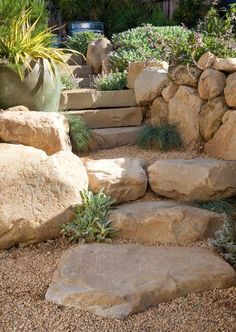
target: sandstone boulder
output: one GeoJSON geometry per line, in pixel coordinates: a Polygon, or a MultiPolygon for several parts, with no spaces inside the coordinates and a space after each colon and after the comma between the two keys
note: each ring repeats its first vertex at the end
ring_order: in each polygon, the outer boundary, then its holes
{"type": "Polygon", "coordinates": [[[45,151],[49,156],[61,150],[71,150],[71,146],[69,136],[69,125],[66,119],[62,114],[55,112],[41,112],[33,111],[29,112],[21,111],[6,111],[0,114],[0,140],[10,143],[16,143],[34,147],[45,151]]]}
{"type": "Polygon", "coordinates": [[[179,131],[182,138],[184,144],[186,148],[191,149],[198,148],[201,140],[199,130],[198,116],[203,102],[197,93],[196,89],[190,87],[184,86],[180,86],[174,97],[170,99],[169,104],[169,123],[176,125],[179,131]]]}
{"type": "Polygon", "coordinates": [[[176,84],[181,85],[185,85],[193,87],[197,87],[198,81],[199,78],[202,72],[199,68],[195,67],[187,66],[183,65],[179,65],[177,66],[170,66],[169,69],[169,73],[172,79],[176,84]]]}
{"type": "Polygon", "coordinates": [[[179,204],[169,201],[147,201],[135,203],[125,204],[112,211],[109,217],[112,222],[112,226],[119,231],[115,234],[118,238],[138,241],[136,240],[151,242],[184,244],[186,242],[191,242],[205,239],[209,237],[214,237],[215,233],[222,224],[222,218],[219,214],[195,207],[179,204]]]}
{"type": "Polygon", "coordinates": [[[87,65],[91,66],[94,74],[99,74],[100,72],[101,74],[103,61],[105,60],[108,53],[112,51],[113,51],[113,46],[111,42],[106,38],[99,38],[89,43],[87,53],[87,65]]]}
{"type": "Polygon", "coordinates": [[[223,91],[225,87],[226,81],[226,76],[221,72],[217,70],[213,69],[207,69],[201,74],[198,85],[198,90],[200,97],[204,100],[208,100],[219,96],[223,91]]]}
{"type": "Polygon", "coordinates": [[[224,97],[218,97],[208,101],[205,105],[202,106],[201,111],[199,114],[199,124],[201,136],[203,137],[205,141],[209,141],[213,136],[216,131],[218,130],[222,123],[222,119],[224,114],[228,111],[228,107],[226,104],[224,97]]]}
{"type": "Polygon", "coordinates": [[[153,191],[162,196],[178,200],[187,201],[205,201],[224,198],[234,196],[236,193],[236,162],[230,161],[225,161],[214,159],[205,159],[198,158],[190,160],[179,159],[171,160],[160,160],[149,166],[148,171],[149,182],[153,191]]]}
{"type": "Polygon", "coordinates": [[[210,141],[206,144],[205,145],[205,152],[210,156],[227,160],[232,160],[236,161],[236,110],[234,111],[228,111],[227,114],[227,120],[226,118],[223,124],[210,141]]]}
{"type": "Polygon", "coordinates": [[[178,89],[178,85],[171,81],[167,87],[163,89],[161,95],[162,93],[162,96],[167,103],[171,98],[173,98],[178,89]]]}
{"type": "Polygon", "coordinates": [[[166,70],[152,67],[150,67],[145,69],[136,77],[134,88],[136,100],[138,104],[143,105],[151,104],[153,100],[157,97],[161,95],[162,90],[169,84],[170,80],[169,76],[166,70]]]}
{"type": "Polygon", "coordinates": [[[23,112],[29,112],[30,110],[26,107],[22,105],[18,105],[18,106],[11,107],[5,110],[6,111],[10,111],[14,112],[16,111],[20,112],[18,111],[23,112]]]}
{"type": "Polygon", "coordinates": [[[64,253],[54,274],[53,279],[46,294],[46,300],[51,301],[59,305],[63,305],[91,312],[103,317],[114,319],[122,319],[132,314],[139,312],[163,302],[192,293],[212,290],[216,288],[227,288],[236,284],[236,275],[234,269],[220,257],[206,248],[196,247],[151,247],[132,244],[111,245],[103,244],[89,244],[72,247],[64,253]]]}
{"type": "Polygon", "coordinates": [[[89,180],[89,186],[93,192],[97,192],[103,188],[105,193],[115,199],[117,204],[120,203],[135,200],[140,197],[144,196],[147,186],[147,178],[141,161],[137,159],[121,158],[117,159],[92,160],[87,162],[86,166],[88,174],[89,180]]]}
{"type": "Polygon", "coordinates": [[[21,145],[6,144],[2,143],[0,146],[0,210],[0,249],[8,248],[15,245],[25,245],[55,238],[60,236],[61,225],[70,221],[73,216],[73,211],[72,206],[81,203],[80,190],[88,189],[88,179],[86,170],[79,158],[70,151],[62,151],[57,153],[52,156],[47,156],[46,153],[38,149],[21,145]]]}
{"type": "MultiPolygon", "coordinates": [[[[208,51],[209,52],[204,53],[200,58],[197,63],[197,67],[202,70],[204,70],[208,69],[212,67],[215,61],[216,57],[215,55],[208,51]]],[[[215,69],[217,69],[216,67],[215,69]]]]}
{"type": "Polygon", "coordinates": [[[226,81],[226,86],[224,90],[225,97],[227,104],[231,107],[236,107],[236,73],[229,75],[226,81]]]}
{"type": "Polygon", "coordinates": [[[232,73],[236,72],[236,58],[217,58],[214,63],[212,68],[222,71],[229,72],[227,73],[232,73]]]}
{"type": "Polygon", "coordinates": [[[168,122],[168,103],[166,103],[162,97],[157,97],[153,102],[151,106],[151,124],[153,125],[157,125],[163,123],[168,122]]]}

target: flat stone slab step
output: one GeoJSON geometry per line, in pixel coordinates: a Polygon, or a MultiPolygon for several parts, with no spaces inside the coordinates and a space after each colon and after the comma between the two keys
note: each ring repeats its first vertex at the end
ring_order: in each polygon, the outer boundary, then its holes
{"type": "Polygon", "coordinates": [[[236,274],[233,268],[220,257],[206,248],[196,247],[151,247],[132,244],[111,245],[107,244],[90,244],[76,246],[67,250],[60,259],[58,267],[54,274],[53,279],[46,294],[46,300],[51,301],[57,304],[76,308],[94,313],[100,316],[115,319],[121,319],[166,301],[192,293],[207,291],[217,288],[227,288],[236,284],[236,274]]]}
{"type": "Polygon", "coordinates": [[[127,126],[140,126],[142,122],[143,116],[143,108],[139,107],[130,107],[126,108],[118,108],[100,109],[92,110],[70,111],[66,113],[69,114],[81,117],[83,121],[87,124],[87,126],[94,129],[101,128],[107,128],[127,126]]]}
{"type": "Polygon", "coordinates": [[[144,202],[137,202],[123,205],[116,208],[109,216],[113,227],[118,229],[117,234],[118,238],[131,240],[164,243],[168,243],[183,244],[188,242],[192,242],[214,237],[215,233],[220,227],[222,224],[222,216],[216,213],[189,205],[177,204],[179,203],[168,201],[146,201],[144,202]]]}
{"type": "Polygon", "coordinates": [[[65,74],[74,76],[76,78],[84,78],[89,77],[93,75],[91,66],[86,65],[71,65],[68,67],[63,67],[61,70],[62,74],[65,74]]]}
{"type": "Polygon", "coordinates": [[[143,126],[134,126],[132,127],[121,127],[113,128],[95,129],[91,130],[93,142],[92,149],[103,149],[119,147],[127,145],[131,146],[137,144],[139,134],[143,128],[143,126]]]}
{"type": "Polygon", "coordinates": [[[63,91],[61,95],[60,106],[61,109],[70,110],[86,109],[105,108],[124,107],[128,107],[137,106],[135,96],[133,90],[125,90],[103,91],[99,91],[92,89],[78,89],[74,90],[69,90],[63,91]]]}
{"type": "Polygon", "coordinates": [[[162,196],[177,200],[190,201],[202,201],[215,200],[230,197],[236,195],[236,161],[226,161],[214,159],[209,159],[197,158],[195,159],[187,160],[183,159],[163,160],[159,160],[150,166],[149,165],[148,172],[149,182],[153,191],[162,196]]]}

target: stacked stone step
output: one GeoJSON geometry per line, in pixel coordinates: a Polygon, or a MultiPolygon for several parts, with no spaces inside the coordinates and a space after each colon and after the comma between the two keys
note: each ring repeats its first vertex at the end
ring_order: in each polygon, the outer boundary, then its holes
{"type": "Polygon", "coordinates": [[[66,114],[70,114],[82,118],[85,122],[92,130],[94,144],[94,148],[110,148],[127,145],[133,145],[137,143],[138,135],[142,127],[144,108],[137,106],[133,90],[105,91],[98,91],[90,89],[80,89],[82,90],[63,91],[61,98],[61,108],[66,110],[66,114]]]}

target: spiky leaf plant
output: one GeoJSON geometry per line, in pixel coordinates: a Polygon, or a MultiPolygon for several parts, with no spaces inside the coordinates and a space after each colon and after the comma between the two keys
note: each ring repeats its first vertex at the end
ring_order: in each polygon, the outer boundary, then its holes
{"type": "Polygon", "coordinates": [[[145,126],[138,138],[138,145],[143,149],[153,149],[165,151],[180,148],[182,144],[182,140],[179,133],[174,125],[170,125],[170,124],[166,123],[154,126],[150,125],[145,126]]]}
{"type": "Polygon", "coordinates": [[[82,191],[81,194],[82,201],[82,205],[76,207],[75,212],[75,216],[73,220],[67,225],[63,225],[62,232],[65,236],[69,238],[69,241],[83,243],[107,241],[110,242],[116,231],[117,230],[110,226],[111,221],[108,220],[109,214],[111,210],[111,205],[114,203],[109,196],[106,195],[101,191],[95,194],[90,191],[82,191]]]}
{"type": "Polygon", "coordinates": [[[84,152],[88,151],[90,146],[91,140],[91,134],[89,129],[82,119],[80,117],[71,115],[66,116],[70,126],[70,132],[69,132],[73,150],[75,152],[84,152]]]}

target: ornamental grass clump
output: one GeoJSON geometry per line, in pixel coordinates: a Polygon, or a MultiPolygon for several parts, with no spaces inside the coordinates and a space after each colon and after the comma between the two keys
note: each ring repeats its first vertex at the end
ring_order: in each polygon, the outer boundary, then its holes
{"type": "Polygon", "coordinates": [[[91,134],[89,129],[82,119],[80,117],[71,115],[66,115],[67,119],[69,123],[70,129],[69,133],[72,145],[72,148],[74,152],[84,152],[88,151],[91,143],[91,134]]]}
{"type": "Polygon", "coordinates": [[[75,210],[75,216],[73,220],[68,224],[63,226],[62,233],[68,238],[70,242],[77,242],[81,243],[100,242],[104,241],[107,242],[111,242],[113,236],[115,235],[116,229],[110,226],[111,221],[109,221],[109,214],[112,210],[111,205],[115,202],[111,198],[101,191],[95,194],[90,191],[82,191],[81,194],[82,201],[82,205],[77,206],[75,210]]]}
{"type": "Polygon", "coordinates": [[[138,138],[138,144],[140,148],[145,149],[150,149],[166,151],[180,148],[182,145],[182,140],[180,135],[178,131],[177,130],[176,126],[168,124],[161,124],[155,126],[149,125],[144,127],[138,138]]]}
{"type": "Polygon", "coordinates": [[[103,75],[98,76],[95,80],[94,85],[96,89],[101,91],[118,90],[122,90],[126,88],[127,82],[127,74],[126,72],[120,73],[122,72],[113,72],[115,73],[111,73],[103,75]]]}

